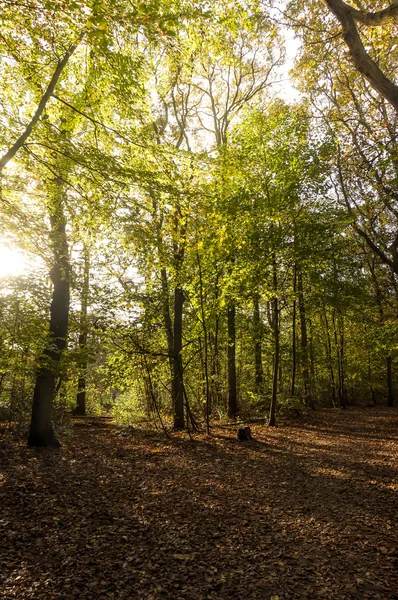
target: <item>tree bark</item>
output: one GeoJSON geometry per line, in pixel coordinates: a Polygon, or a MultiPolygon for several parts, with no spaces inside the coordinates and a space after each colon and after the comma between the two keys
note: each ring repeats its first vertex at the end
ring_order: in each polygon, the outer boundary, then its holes
{"type": "Polygon", "coordinates": [[[387,355],[386,360],[387,384],[388,394],[388,407],[393,407],[394,405],[394,393],[393,389],[392,372],[392,357],[387,355]]]}
{"type": "Polygon", "coordinates": [[[273,279],[274,297],[272,301],[273,313],[274,346],[274,354],[273,377],[272,393],[270,409],[268,426],[276,426],[276,408],[277,404],[278,382],[279,363],[280,355],[279,330],[279,310],[277,292],[278,287],[277,276],[277,267],[275,258],[274,257],[273,266],[273,279]]]}
{"type": "Polygon", "coordinates": [[[182,322],[183,312],[184,294],[182,288],[176,287],[174,291],[174,328],[173,335],[174,339],[173,358],[173,383],[174,421],[174,429],[179,430],[184,429],[185,425],[184,410],[184,393],[183,380],[182,349],[182,322]]]}
{"type": "Polygon", "coordinates": [[[330,376],[332,393],[332,404],[334,409],[336,406],[336,388],[334,372],[332,358],[332,346],[330,337],[329,326],[326,312],[326,308],[324,306],[324,315],[326,331],[327,340],[326,347],[326,353],[328,364],[330,376]]]}
{"type": "Polygon", "coordinates": [[[300,322],[301,332],[301,355],[303,371],[304,393],[304,399],[307,406],[312,407],[311,387],[308,360],[308,341],[307,328],[306,313],[303,289],[303,280],[301,271],[299,270],[297,274],[298,297],[299,301],[300,322]]]}
{"type": "MultiPolygon", "coordinates": [[[[161,272],[162,296],[162,311],[165,328],[169,360],[169,365],[171,377],[172,383],[174,379],[174,336],[172,319],[170,313],[170,302],[168,278],[166,269],[162,267],[161,272]]],[[[174,408],[174,394],[172,394],[172,404],[174,408]]]]}
{"type": "Polygon", "coordinates": [[[52,423],[52,405],[55,394],[56,379],[59,373],[59,365],[66,343],[69,314],[70,285],[69,280],[69,261],[68,246],[66,234],[66,223],[63,211],[62,194],[59,194],[52,207],[52,214],[50,214],[51,232],[51,241],[53,249],[53,265],[50,274],[53,285],[52,301],[50,308],[50,323],[48,341],[40,360],[41,366],[38,370],[34,392],[30,430],[28,441],[29,446],[41,446],[56,447],[60,445],[54,434],[52,423]]]}
{"type": "Polygon", "coordinates": [[[228,313],[227,317],[228,323],[228,417],[235,419],[237,415],[237,387],[236,364],[236,310],[235,303],[231,302],[228,308],[228,313]]]}
{"type": "Polygon", "coordinates": [[[346,409],[345,377],[344,376],[344,341],[343,332],[337,330],[336,316],[336,312],[333,307],[332,320],[334,336],[337,357],[338,377],[338,392],[339,400],[341,408],[346,409]]]}
{"type": "MultiPolygon", "coordinates": [[[[382,291],[380,287],[379,282],[376,275],[375,266],[374,262],[367,261],[368,263],[375,292],[375,296],[377,307],[378,307],[380,328],[384,323],[385,318],[384,314],[383,301],[382,291]]],[[[386,368],[387,390],[387,403],[389,407],[394,406],[394,395],[392,377],[392,358],[390,354],[387,354],[386,359],[386,368]]]]}
{"type": "Polygon", "coordinates": [[[294,295],[293,304],[292,327],[292,371],[291,392],[291,396],[294,397],[295,395],[295,385],[296,377],[297,359],[296,336],[296,323],[297,303],[296,299],[297,283],[297,272],[296,265],[294,265],[293,270],[293,297],[294,295]]]}
{"type": "Polygon", "coordinates": [[[78,381],[77,404],[73,413],[82,416],[86,414],[86,384],[88,357],[87,356],[87,340],[88,334],[87,315],[90,271],[90,258],[89,249],[86,245],[84,248],[84,272],[82,289],[81,294],[81,307],[79,328],[80,330],[78,343],[79,349],[79,374],[78,381]]]}
{"type": "MultiPolygon", "coordinates": [[[[356,11],[341,0],[323,0],[329,9],[339,21],[342,27],[342,34],[351,56],[355,67],[360,73],[364,75],[374,89],[392,105],[398,113],[398,86],[386,76],[376,63],[369,55],[366,51],[357,28],[355,20],[361,20],[360,15],[366,15],[370,16],[378,13],[365,13],[362,11],[356,11]]],[[[390,17],[396,17],[397,7],[392,5],[390,17]]]]}
{"type": "Polygon", "coordinates": [[[259,299],[259,295],[255,293],[253,304],[253,315],[254,337],[255,363],[255,388],[257,393],[262,393],[263,389],[263,376],[262,353],[262,327],[260,313],[259,299]]]}

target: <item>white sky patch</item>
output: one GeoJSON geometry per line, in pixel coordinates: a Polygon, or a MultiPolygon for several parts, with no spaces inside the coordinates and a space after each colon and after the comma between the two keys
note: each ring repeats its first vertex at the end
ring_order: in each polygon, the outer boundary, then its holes
{"type": "Polygon", "coordinates": [[[22,274],[28,266],[27,258],[26,255],[19,251],[14,249],[11,249],[0,242],[0,277],[14,276],[18,276],[22,274]]]}
{"type": "Polygon", "coordinates": [[[300,45],[300,40],[295,38],[293,32],[286,30],[285,34],[286,56],[286,62],[281,71],[281,83],[275,85],[275,94],[287,102],[292,103],[300,100],[302,95],[294,86],[293,82],[288,72],[293,68],[295,58],[298,52],[300,45]]]}

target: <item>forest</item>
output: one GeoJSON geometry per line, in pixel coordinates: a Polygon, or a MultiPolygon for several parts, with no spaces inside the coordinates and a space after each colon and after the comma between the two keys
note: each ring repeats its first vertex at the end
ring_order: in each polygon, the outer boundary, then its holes
{"type": "Polygon", "coordinates": [[[133,598],[396,599],[398,541],[395,534],[397,476],[398,312],[398,0],[147,0],[0,0],[0,460],[6,466],[0,482],[5,512],[0,524],[7,541],[0,598],[133,598]],[[62,533],[48,537],[48,561],[35,571],[31,558],[42,547],[36,544],[49,521],[62,533]],[[126,520],[134,503],[120,482],[124,472],[140,510],[133,527],[126,520]],[[301,537],[321,549],[303,568],[301,537]],[[253,555],[264,565],[271,543],[274,553],[267,571],[250,571],[253,555]],[[333,567],[324,535],[330,535],[341,554],[333,567]],[[264,521],[252,506],[278,500],[264,521]],[[214,493],[213,503],[196,510],[195,499],[214,493]],[[262,526],[274,536],[263,551],[262,526]],[[350,580],[343,566],[358,565],[350,580]],[[174,520],[181,520],[182,531],[172,534],[174,520]],[[31,519],[24,518],[22,505],[29,506],[31,519]],[[99,563],[114,565],[101,575],[99,563]],[[135,539],[143,556],[131,552],[135,539]],[[294,510],[307,506],[299,520],[294,510]]]}

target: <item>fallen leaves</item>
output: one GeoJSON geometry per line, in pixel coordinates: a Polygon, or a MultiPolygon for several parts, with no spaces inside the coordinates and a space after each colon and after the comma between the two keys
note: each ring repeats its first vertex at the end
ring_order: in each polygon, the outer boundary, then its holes
{"type": "Polygon", "coordinates": [[[193,444],[181,434],[170,440],[135,430],[128,438],[114,428],[78,428],[60,451],[28,450],[24,442],[10,441],[2,444],[0,500],[0,598],[23,600],[129,600],[204,600],[218,599],[299,600],[394,600],[397,588],[398,546],[396,527],[397,503],[397,411],[324,411],[309,416],[308,422],[272,429],[257,425],[251,427],[256,440],[243,445],[216,429],[218,439],[198,436],[193,444]]]}

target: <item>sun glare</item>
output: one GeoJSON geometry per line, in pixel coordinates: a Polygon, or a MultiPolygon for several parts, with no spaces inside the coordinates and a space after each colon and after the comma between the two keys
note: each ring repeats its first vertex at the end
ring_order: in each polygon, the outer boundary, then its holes
{"type": "Polygon", "coordinates": [[[23,253],[19,251],[11,249],[4,245],[0,243],[0,278],[1,278],[13,275],[16,276],[21,275],[24,271],[27,265],[27,260],[23,253]]]}

